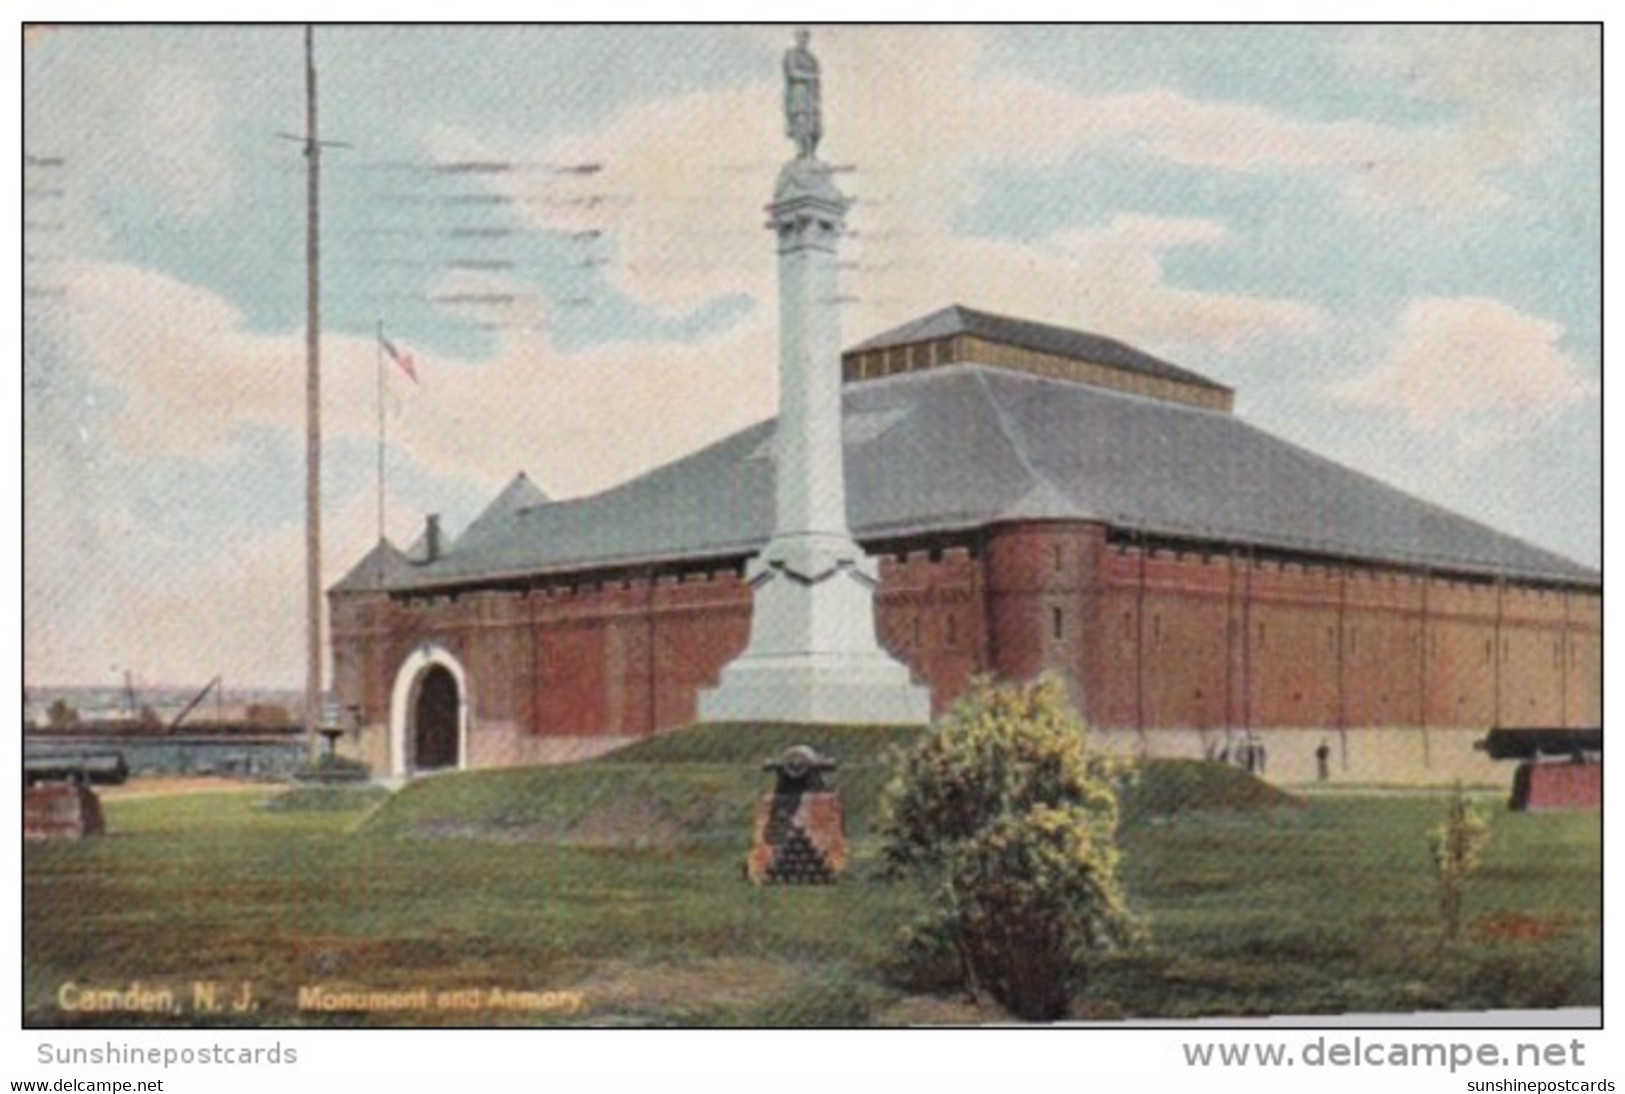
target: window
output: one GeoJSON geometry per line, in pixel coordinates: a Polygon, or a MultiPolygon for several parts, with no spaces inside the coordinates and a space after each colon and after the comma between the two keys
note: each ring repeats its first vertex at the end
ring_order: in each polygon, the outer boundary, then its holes
{"type": "Polygon", "coordinates": [[[1056,607],[1052,609],[1052,637],[1058,641],[1062,639],[1064,631],[1064,626],[1063,609],[1056,607]]]}

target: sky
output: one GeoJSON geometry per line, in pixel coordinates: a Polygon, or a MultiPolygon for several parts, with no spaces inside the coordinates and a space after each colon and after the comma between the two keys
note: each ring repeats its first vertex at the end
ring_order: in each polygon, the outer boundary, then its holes
{"type": "MultiPolygon", "coordinates": [[[[855,202],[842,252],[841,329],[846,345],[951,303],[1089,330],[1126,341],[1237,389],[1236,413],[1260,428],[1591,567],[1601,560],[1600,31],[1594,27],[1168,26],[813,28],[812,47],[824,65],[824,155],[855,202]]],[[[336,582],[377,540],[378,327],[415,359],[419,382],[386,368],[387,535],[404,547],[434,512],[454,534],[521,469],[555,499],[594,493],[775,413],[777,331],[773,244],[762,211],[792,145],[784,138],[779,67],[789,28],[718,27],[317,27],[322,162],[323,581],[336,582]]],[[[131,27],[35,29],[23,41],[24,681],[27,685],[203,682],[299,686],[304,669],[305,160],[303,34],[300,27],[131,27]]]]}

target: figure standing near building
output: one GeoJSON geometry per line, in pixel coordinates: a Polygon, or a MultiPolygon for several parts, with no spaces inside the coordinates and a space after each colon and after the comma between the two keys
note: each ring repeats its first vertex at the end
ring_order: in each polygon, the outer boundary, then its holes
{"type": "Polygon", "coordinates": [[[786,133],[797,145],[799,159],[814,159],[821,134],[821,79],[819,62],[807,46],[811,34],[804,29],[795,31],[795,46],[784,54],[786,133]]]}
{"type": "Polygon", "coordinates": [[[1331,748],[1326,740],[1322,739],[1315,751],[1318,781],[1325,782],[1329,780],[1329,760],[1331,753],[1331,748]]]}

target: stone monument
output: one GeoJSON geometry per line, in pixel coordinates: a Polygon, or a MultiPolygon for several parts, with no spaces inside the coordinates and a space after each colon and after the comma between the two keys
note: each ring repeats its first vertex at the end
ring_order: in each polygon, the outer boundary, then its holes
{"type": "Polygon", "coordinates": [[[879,568],[852,539],[847,522],[842,434],[840,339],[837,297],[837,249],[848,204],[815,152],[822,135],[820,69],[802,30],[784,59],[786,126],[798,152],[780,173],[768,215],[777,240],[780,313],[780,407],[774,439],[775,521],[772,539],[746,568],[754,599],[751,632],[747,649],[724,669],[718,686],[699,695],[700,716],[706,720],[811,723],[927,723],[930,715],[929,690],[913,683],[909,670],[879,647],[873,602],[879,568]]]}

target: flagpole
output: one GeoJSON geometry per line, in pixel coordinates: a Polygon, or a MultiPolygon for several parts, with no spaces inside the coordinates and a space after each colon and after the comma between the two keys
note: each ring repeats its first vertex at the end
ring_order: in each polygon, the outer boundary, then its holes
{"type": "Polygon", "coordinates": [[[322,685],[321,638],[322,634],[320,474],[321,458],[320,421],[320,397],[319,186],[321,145],[317,125],[317,83],[313,44],[313,28],[307,24],[304,35],[306,90],[307,224],[306,256],[307,266],[306,496],[307,523],[306,536],[306,651],[307,657],[304,706],[304,726],[309,757],[313,763],[318,755],[317,733],[321,716],[322,685]]]}
{"type": "Polygon", "coordinates": [[[377,380],[378,445],[377,460],[377,490],[378,536],[380,543],[385,539],[385,474],[386,424],[384,400],[385,388],[383,337],[383,324],[380,318],[377,323],[377,337],[375,345],[377,380]]]}

